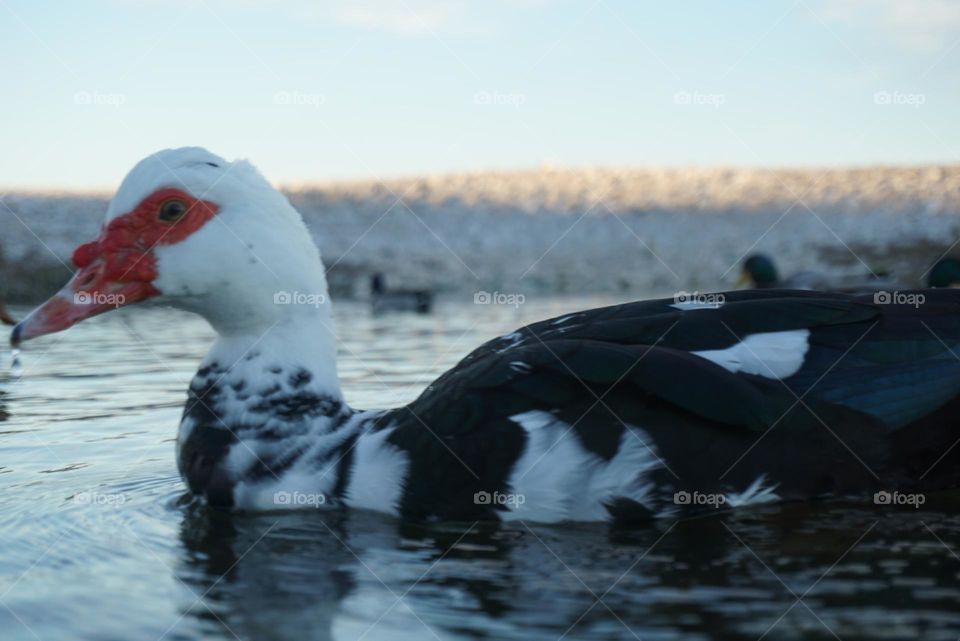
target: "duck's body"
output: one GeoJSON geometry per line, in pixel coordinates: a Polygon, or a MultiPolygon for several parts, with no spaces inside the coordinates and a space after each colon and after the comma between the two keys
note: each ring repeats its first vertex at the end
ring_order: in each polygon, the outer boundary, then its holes
{"type": "Polygon", "coordinates": [[[960,292],[929,293],[924,315],[912,307],[874,305],[871,298],[778,291],[730,293],[721,308],[679,311],[668,301],[649,301],[591,310],[534,324],[481,346],[428,388],[420,398],[404,408],[370,412],[354,411],[298,364],[280,365],[262,345],[252,349],[239,365],[227,371],[214,350],[194,380],[179,439],[180,466],[192,490],[216,504],[243,509],[265,509],[310,504],[312,499],[421,519],[634,520],[757,503],[839,496],[871,497],[877,491],[913,492],[960,485],[959,456],[943,457],[960,437],[960,362],[945,346],[960,342],[955,316],[960,308],[960,292]]]}
{"type": "Polygon", "coordinates": [[[397,311],[410,311],[422,314],[429,314],[432,308],[434,296],[431,291],[423,289],[387,289],[386,280],[384,274],[376,273],[371,278],[371,303],[374,313],[383,313],[397,311]]]}
{"type": "Polygon", "coordinates": [[[358,411],[345,404],[336,372],[336,345],[320,258],[297,212],[247,165],[231,164],[202,150],[171,150],[145,160],[131,172],[111,206],[101,239],[76,251],[77,274],[64,290],[17,326],[16,341],[56,331],[107,308],[77,307],[74,294],[99,290],[126,293],[133,301],[157,295],[207,318],[220,335],[191,384],[177,443],[179,467],[190,490],[216,506],[255,510],[341,505],[419,519],[524,519],[534,521],[630,521],[766,502],[844,496],[870,497],[877,491],[916,491],[960,487],[960,362],[960,291],[923,291],[923,303],[874,304],[872,297],[790,291],[732,292],[723,303],[703,308],[653,300],[585,311],[531,325],[480,346],[404,408],[358,411]],[[276,304],[275,290],[316,293],[315,304],[276,304]],[[183,189],[171,195],[167,167],[182,177],[183,189]]]}

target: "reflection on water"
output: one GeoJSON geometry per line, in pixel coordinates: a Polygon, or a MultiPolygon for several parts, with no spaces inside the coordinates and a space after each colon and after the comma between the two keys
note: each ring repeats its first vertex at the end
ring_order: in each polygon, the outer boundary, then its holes
{"type": "MultiPolygon", "coordinates": [[[[23,379],[0,378],[0,628],[3,639],[267,639],[307,641],[323,639],[710,639],[957,639],[960,635],[960,509],[957,495],[932,496],[921,510],[834,505],[772,507],[629,530],[590,525],[496,527],[486,524],[405,525],[377,514],[313,511],[291,514],[232,515],[209,510],[187,497],[174,465],[173,440],[186,386],[212,335],[202,322],[184,314],[158,309],[98,318],[32,345],[23,353],[23,379]]],[[[434,377],[483,340],[535,319],[602,302],[570,299],[528,303],[520,308],[443,303],[435,316],[371,316],[362,305],[337,306],[342,343],[340,373],[350,401],[358,407],[379,407],[410,401],[434,377]]]]}
{"type": "MultiPolygon", "coordinates": [[[[306,628],[318,639],[493,638],[497,639],[618,638],[710,638],[720,632],[731,638],[756,639],[772,628],[772,638],[830,638],[830,629],[841,638],[946,638],[959,626],[956,559],[922,526],[923,515],[889,520],[878,514],[841,508],[813,511],[798,508],[719,517],[619,532],[594,526],[496,528],[465,523],[435,528],[406,527],[366,514],[239,518],[197,511],[184,519],[183,540],[188,560],[178,572],[207,602],[196,615],[213,620],[211,631],[226,625],[244,638],[301,639],[306,628]]],[[[957,534],[954,528],[941,530],[938,535],[957,534]]]]}

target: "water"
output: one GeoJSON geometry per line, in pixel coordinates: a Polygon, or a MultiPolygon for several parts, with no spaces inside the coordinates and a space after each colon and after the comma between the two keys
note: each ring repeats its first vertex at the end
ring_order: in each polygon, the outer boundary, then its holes
{"type": "MultiPolygon", "coordinates": [[[[629,530],[593,525],[544,526],[464,524],[418,527],[373,514],[322,511],[238,516],[213,512],[190,500],[176,472],[173,443],[186,386],[213,335],[201,320],[172,310],[144,309],[112,313],[28,345],[21,355],[22,379],[0,374],[0,636],[4,640],[284,640],[633,639],[946,639],[960,638],[960,500],[950,495],[932,498],[920,509],[832,505],[772,507],[629,530]]],[[[341,304],[335,307],[342,344],[340,374],[350,402],[357,407],[380,407],[411,401],[430,380],[484,340],[534,320],[609,301],[568,299],[525,303],[521,308],[444,303],[433,317],[398,315],[372,317],[362,304],[341,304]]],[[[11,364],[9,350],[3,353],[4,371],[11,364]]]]}

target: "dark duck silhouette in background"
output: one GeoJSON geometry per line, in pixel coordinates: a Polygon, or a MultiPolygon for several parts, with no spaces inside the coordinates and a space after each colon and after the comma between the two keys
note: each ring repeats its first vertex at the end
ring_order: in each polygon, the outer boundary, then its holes
{"type": "Polygon", "coordinates": [[[428,290],[402,289],[391,290],[387,289],[385,276],[381,273],[375,273],[371,278],[371,300],[374,312],[378,313],[394,311],[412,311],[423,314],[430,313],[433,303],[433,292],[428,290]]]}
{"type": "Polygon", "coordinates": [[[789,289],[860,293],[872,292],[890,289],[909,289],[909,287],[899,285],[888,277],[886,273],[871,273],[856,275],[849,277],[831,278],[824,274],[812,271],[802,271],[782,279],[772,258],[764,254],[759,253],[748,256],[743,262],[741,274],[736,286],[748,285],[754,289],[789,289]]]}
{"type": "Polygon", "coordinates": [[[960,259],[953,257],[947,257],[939,260],[930,271],[927,281],[927,286],[933,288],[941,288],[956,287],[960,286],[960,259]]]}
{"type": "MultiPolygon", "coordinates": [[[[0,298],[0,323],[8,325],[15,325],[17,321],[9,314],[5,308],[3,301],[0,298]]],[[[2,251],[0,251],[0,266],[4,265],[4,261],[2,251]]],[[[0,292],[2,292],[2,288],[0,288],[0,292]]]]}
{"type": "Polygon", "coordinates": [[[0,322],[7,325],[15,325],[17,321],[9,314],[4,305],[2,301],[0,301],[0,322]]]}

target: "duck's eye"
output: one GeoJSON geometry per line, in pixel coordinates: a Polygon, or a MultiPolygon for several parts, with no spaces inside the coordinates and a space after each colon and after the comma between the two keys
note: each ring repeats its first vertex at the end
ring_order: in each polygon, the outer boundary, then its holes
{"type": "Polygon", "coordinates": [[[172,223],[180,219],[187,212],[188,206],[184,201],[177,199],[170,199],[162,203],[159,208],[158,219],[162,222],[172,223]]]}

